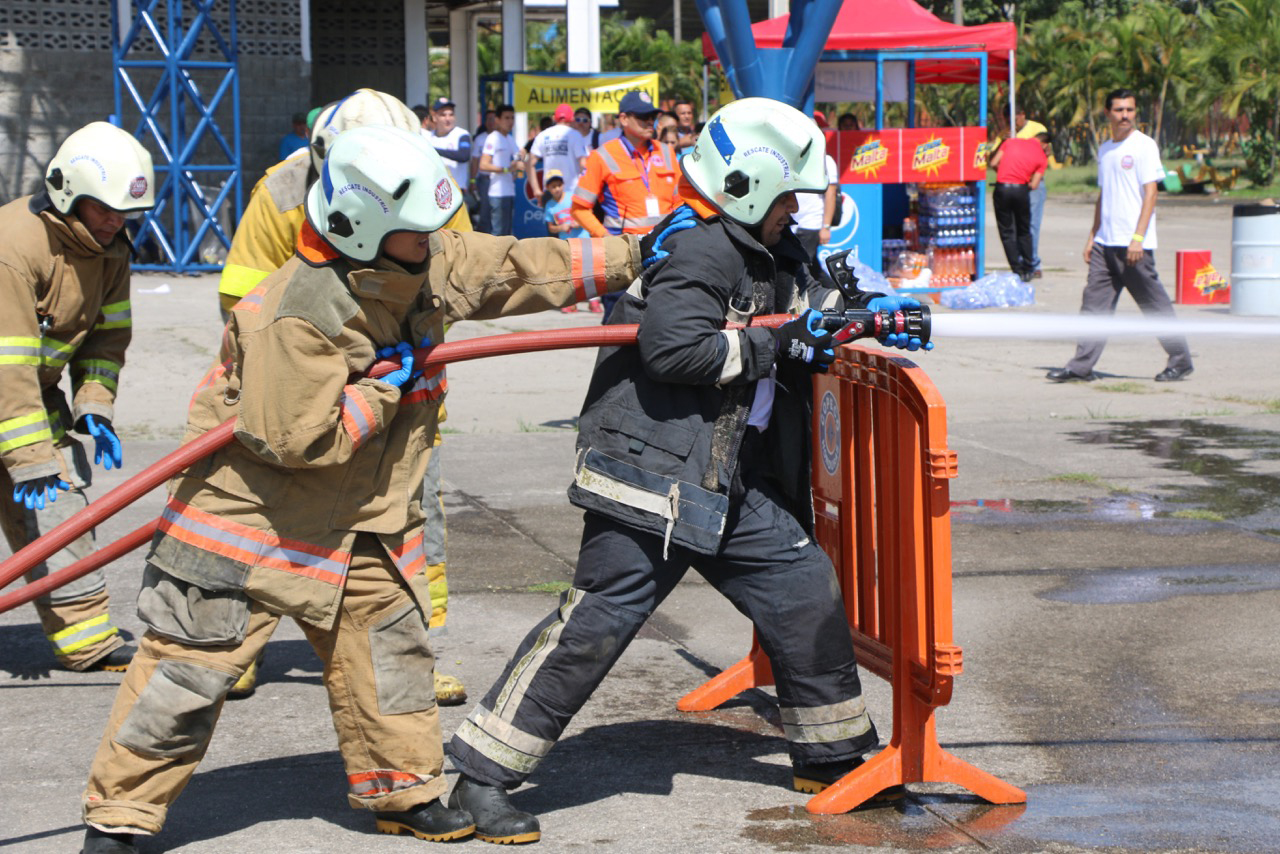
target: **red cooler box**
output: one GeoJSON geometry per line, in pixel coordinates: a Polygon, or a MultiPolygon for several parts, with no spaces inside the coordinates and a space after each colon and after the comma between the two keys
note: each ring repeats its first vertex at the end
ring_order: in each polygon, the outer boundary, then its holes
{"type": "Polygon", "coordinates": [[[1217,304],[1228,304],[1230,300],[1230,285],[1227,279],[1212,266],[1210,250],[1187,250],[1176,252],[1176,303],[1186,305],[1217,304]]]}

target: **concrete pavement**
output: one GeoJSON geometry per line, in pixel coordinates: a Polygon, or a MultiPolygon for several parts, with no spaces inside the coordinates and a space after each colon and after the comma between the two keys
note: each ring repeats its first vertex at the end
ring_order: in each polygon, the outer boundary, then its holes
{"type": "MultiPolygon", "coordinates": [[[[791,790],[776,709],[767,691],[750,691],[714,713],[679,715],[674,700],[747,652],[750,626],[699,578],[688,578],[657,614],[514,803],[542,817],[545,851],[975,851],[1274,852],[1280,833],[1280,698],[1274,652],[1279,608],[1280,393],[1273,378],[1280,340],[1191,338],[1197,372],[1182,383],[1155,384],[1165,356],[1154,340],[1113,341],[1097,367],[1105,379],[1091,384],[1049,385],[1042,375],[1071,355],[1066,342],[939,340],[937,350],[917,357],[948,402],[949,445],[959,453],[960,477],[953,481],[954,620],[966,667],[937,723],[943,747],[1028,791],[1026,807],[993,807],[946,787],[916,787],[903,805],[829,817],[811,817],[791,790]]],[[[570,579],[582,521],[564,497],[573,458],[574,425],[594,351],[565,351],[451,365],[445,464],[452,600],[438,661],[479,696],[497,675],[520,637],[555,604],[554,592],[570,579]]],[[[144,843],[142,851],[222,852],[411,851],[427,843],[372,834],[370,818],[349,808],[316,661],[296,627],[286,624],[269,647],[264,683],[253,698],[228,704],[208,755],[160,836],[144,843]]],[[[78,796],[119,677],[58,671],[29,606],[0,617],[0,851],[65,852],[79,849],[78,796]]],[[[218,337],[213,277],[136,276],[135,341],[122,382],[119,421],[128,477],[176,446],[189,393],[212,360],[218,337]]],[[[1035,305],[1013,313],[1072,313],[1077,310],[1091,204],[1050,200],[1042,243],[1047,269],[1035,305]]],[[[1175,248],[1210,248],[1220,269],[1229,268],[1230,206],[1162,203],[1158,266],[1172,291],[1175,248]]],[[[455,326],[449,338],[593,324],[599,316],[548,314],[455,326]]],[[[123,626],[140,632],[131,601],[142,571],[137,556],[112,566],[113,613],[123,626]]],[[[100,528],[104,542],[155,516],[162,498],[155,493],[100,528]]],[[[891,728],[887,685],[867,675],[867,700],[886,742],[891,728]]],[[[1223,308],[1179,308],[1182,318],[1221,318],[1223,308]]],[[[465,716],[464,707],[442,710],[446,737],[465,716]]],[[[124,479],[114,472],[100,475],[94,497],[124,479]]],[[[987,262],[1003,263],[995,244],[987,262]]]]}

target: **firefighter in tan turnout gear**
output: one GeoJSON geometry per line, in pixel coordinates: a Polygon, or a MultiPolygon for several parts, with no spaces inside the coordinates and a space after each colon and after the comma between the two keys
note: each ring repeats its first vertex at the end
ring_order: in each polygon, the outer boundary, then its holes
{"type": "MultiPolygon", "coordinates": [[[[225,321],[231,308],[264,279],[291,259],[305,217],[304,202],[308,188],[320,173],[325,151],[342,131],[365,126],[390,126],[417,133],[419,118],[396,97],[371,89],[360,89],[320,109],[312,133],[310,147],[269,168],[255,187],[234,236],[219,284],[220,305],[225,321]]],[[[448,594],[445,560],[445,520],[440,495],[440,460],[437,454],[428,470],[424,495],[427,530],[428,577],[431,589],[430,629],[443,630],[447,615],[448,594]]],[[[435,673],[437,701],[443,705],[459,705],[467,699],[464,686],[456,676],[435,673]]],[[[260,663],[254,662],[228,694],[229,698],[247,697],[256,689],[260,663]]],[[[473,231],[465,206],[461,206],[443,227],[455,231],[473,231]]],[[[433,443],[438,447],[442,441],[438,431],[433,443]]]]}
{"type": "Polygon", "coordinates": [[[469,813],[444,806],[443,754],[427,632],[428,590],[421,491],[446,384],[443,366],[415,372],[410,349],[440,339],[445,323],[554,309],[629,285],[640,269],[636,238],[526,240],[438,231],[461,205],[461,192],[427,139],[398,129],[366,126],[345,132],[334,142],[309,197],[295,257],[233,308],[218,358],[193,397],[186,436],[190,440],[233,418],[236,440],[174,478],[149,555],[137,611],[147,630],[117,696],[83,796],[87,854],[134,851],[134,835],[158,833],[171,804],[205,754],[227,690],[253,661],[283,616],[295,619],[321,658],[352,807],[373,810],[379,831],[441,841],[465,837],[474,831],[469,813]],[[400,360],[400,369],[379,379],[361,378],[377,357],[400,360]]]}
{"type": "MultiPolygon", "coordinates": [[[[73,430],[93,437],[96,461],[106,469],[121,467],[121,445],[112,425],[118,381],[131,335],[129,244],[121,232],[127,215],[154,207],[152,159],[130,134],[105,122],[94,122],[68,136],[48,166],[42,193],[18,199],[0,208],[0,467],[0,523],[15,552],[84,508],[91,472],[83,445],[69,434],[73,430]],[[72,395],[70,405],[58,383],[69,366],[72,395]]],[[[124,671],[133,652],[110,620],[104,572],[97,570],[36,600],[38,618],[60,664],[72,670],[102,669],[124,671]]],[[[28,580],[38,579],[92,553],[94,536],[87,533],[30,571],[28,580]]]]}

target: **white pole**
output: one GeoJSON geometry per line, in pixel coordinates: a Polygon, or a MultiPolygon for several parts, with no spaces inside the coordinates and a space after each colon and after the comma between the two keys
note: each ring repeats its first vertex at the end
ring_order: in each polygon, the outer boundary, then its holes
{"type": "Polygon", "coordinates": [[[405,103],[410,106],[428,103],[429,77],[429,41],[427,29],[425,3],[421,0],[403,0],[403,10],[405,49],[405,103]]]}

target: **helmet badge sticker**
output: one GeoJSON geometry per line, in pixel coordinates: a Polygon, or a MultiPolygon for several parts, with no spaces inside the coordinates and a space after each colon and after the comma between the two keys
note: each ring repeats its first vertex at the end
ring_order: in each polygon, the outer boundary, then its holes
{"type": "Polygon", "coordinates": [[[723,159],[726,165],[730,164],[736,150],[734,145],[723,125],[721,120],[718,116],[713,119],[708,128],[711,138],[717,151],[723,159]]]}
{"type": "Polygon", "coordinates": [[[131,198],[136,199],[140,198],[146,193],[148,184],[147,179],[141,175],[137,175],[131,182],[129,186],[129,194],[131,198]]]}
{"type": "Polygon", "coordinates": [[[447,178],[442,178],[435,187],[435,199],[439,208],[446,211],[451,205],[453,198],[453,194],[451,181],[447,178]]]}

